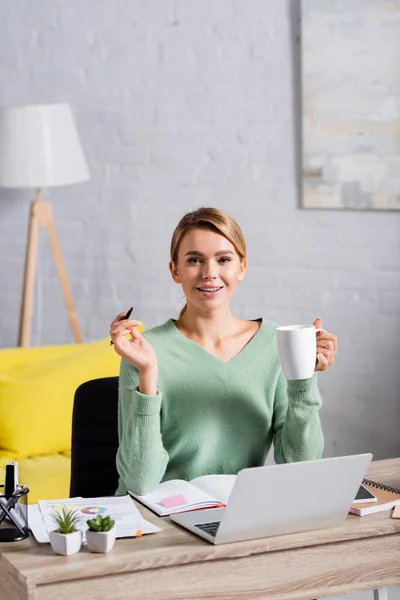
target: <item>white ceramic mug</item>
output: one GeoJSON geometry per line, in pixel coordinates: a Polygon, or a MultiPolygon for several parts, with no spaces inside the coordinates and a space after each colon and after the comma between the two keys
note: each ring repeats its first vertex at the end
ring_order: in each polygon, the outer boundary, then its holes
{"type": "Polygon", "coordinates": [[[276,328],[276,339],[279,358],[284,375],[289,380],[294,380],[307,379],[312,377],[315,369],[316,361],[316,333],[325,330],[321,328],[317,328],[313,325],[290,325],[276,328]]]}

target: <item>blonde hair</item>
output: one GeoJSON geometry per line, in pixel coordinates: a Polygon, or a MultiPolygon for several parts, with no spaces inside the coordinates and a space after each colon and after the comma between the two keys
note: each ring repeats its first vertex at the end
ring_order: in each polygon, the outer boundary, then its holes
{"type": "MultiPolygon", "coordinates": [[[[178,261],[178,255],[180,244],[185,234],[192,229],[207,229],[215,232],[226,238],[234,247],[241,261],[246,258],[246,244],[243,234],[239,225],[231,216],[219,209],[213,208],[203,207],[184,215],[176,227],[173,233],[170,248],[170,259],[176,265],[178,261]]],[[[179,318],[183,315],[186,310],[187,306],[186,304],[179,313],[179,318]]]]}

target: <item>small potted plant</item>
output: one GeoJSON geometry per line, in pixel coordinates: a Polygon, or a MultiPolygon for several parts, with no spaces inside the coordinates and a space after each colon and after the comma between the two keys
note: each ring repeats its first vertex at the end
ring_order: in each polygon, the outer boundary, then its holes
{"type": "Polygon", "coordinates": [[[55,530],[49,532],[50,542],[54,553],[64,555],[70,555],[79,552],[82,542],[82,531],[78,528],[80,517],[76,510],[70,509],[68,509],[64,504],[60,512],[51,515],[57,527],[55,530]]]}
{"type": "Polygon", "coordinates": [[[88,547],[91,552],[107,553],[113,548],[116,536],[116,532],[115,521],[109,516],[104,516],[98,515],[94,518],[87,520],[88,529],[86,532],[86,538],[88,547]]]}

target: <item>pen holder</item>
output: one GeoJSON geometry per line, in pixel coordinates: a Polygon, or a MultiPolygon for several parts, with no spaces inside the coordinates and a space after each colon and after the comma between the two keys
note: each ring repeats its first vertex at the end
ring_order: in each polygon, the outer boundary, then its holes
{"type": "Polygon", "coordinates": [[[25,486],[20,486],[15,493],[7,499],[4,495],[4,486],[0,484],[0,542],[6,542],[23,540],[29,536],[28,521],[28,509],[27,500],[29,489],[25,486]]]}

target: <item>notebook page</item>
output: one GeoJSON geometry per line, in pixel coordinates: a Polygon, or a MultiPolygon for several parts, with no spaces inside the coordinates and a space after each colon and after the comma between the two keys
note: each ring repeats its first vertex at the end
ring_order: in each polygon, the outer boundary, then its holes
{"type": "Polygon", "coordinates": [[[163,516],[177,512],[188,510],[192,507],[206,507],[221,503],[221,500],[194,486],[190,483],[183,480],[170,480],[161,483],[151,492],[141,496],[129,492],[131,495],[151,508],[158,514],[163,516]],[[166,499],[179,497],[183,496],[184,502],[176,504],[172,507],[166,507],[163,503],[166,499]]]}
{"type": "Polygon", "coordinates": [[[200,489],[214,497],[219,499],[222,503],[226,504],[228,500],[235,482],[236,480],[236,475],[213,474],[198,477],[190,481],[190,483],[200,489]]]}

